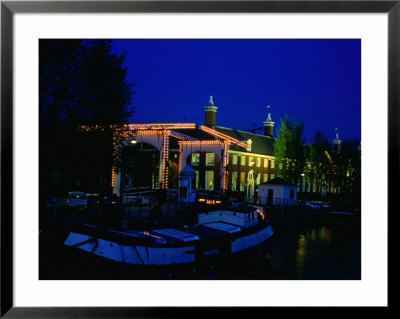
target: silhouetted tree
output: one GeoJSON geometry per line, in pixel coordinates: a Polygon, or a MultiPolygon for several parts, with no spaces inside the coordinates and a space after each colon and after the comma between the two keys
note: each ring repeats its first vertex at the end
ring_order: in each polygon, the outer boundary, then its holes
{"type": "Polygon", "coordinates": [[[334,160],[337,165],[336,184],[340,189],[341,195],[348,201],[359,208],[361,200],[361,154],[359,148],[359,139],[346,139],[341,144],[341,152],[334,154],[334,160]]]}
{"type": "Polygon", "coordinates": [[[318,130],[309,145],[309,150],[307,158],[309,162],[305,169],[306,176],[309,182],[315,183],[316,187],[315,192],[321,192],[323,183],[326,183],[327,178],[332,175],[332,164],[330,160],[329,152],[331,151],[331,145],[328,141],[328,137],[323,134],[318,130]]]}
{"type": "MultiPolygon", "coordinates": [[[[108,40],[50,40],[39,40],[39,161],[40,187],[42,195],[57,189],[55,179],[59,179],[58,184],[67,187],[81,187],[85,186],[92,189],[96,186],[105,186],[110,185],[111,168],[115,159],[113,147],[115,128],[127,122],[133,111],[131,104],[132,89],[133,85],[126,80],[127,70],[123,65],[125,58],[124,54],[120,56],[112,52],[112,42],[108,40]]],[[[60,187],[60,191],[67,190],[60,187]]]]}

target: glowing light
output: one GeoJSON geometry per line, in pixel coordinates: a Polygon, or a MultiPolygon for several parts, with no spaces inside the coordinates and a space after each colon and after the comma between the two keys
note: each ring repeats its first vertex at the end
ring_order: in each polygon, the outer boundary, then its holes
{"type": "Polygon", "coordinates": [[[178,168],[178,172],[181,172],[182,168],[182,145],[179,144],[179,159],[178,168]]]}
{"type": "Polygon", "coordinates": [[[224,145],[224,143],[220,141],[212,140],[205,140],[201,141],[178,141],[178,144],[183,145],[224,145]]]}
{"type": "Polygon", "coordinates": [[[199,197],[198,202],[202,202],[208,205],[220,204],[223,202],[220,200],[216,200],[201,198],[200,199],[199,197]]]}
{"type": "Polygon", "coordinates": [[[135,131],[134,131],[136,135],[146,136],[157,135],[162,135],[163,133],[163,131],[161,130],[137,130],[135,131]]]}
{"type": "Polygon", "coordinates": [[[227,170],[228,158],[229,154],[228,153],[229,149],[229,145],[228,143],[224,143],[224,151],[223,168],[223,181],[222,186],[223,184],[223,190],[227,190],[228,188],[228,174],[227,170]]]}
{"type": "Polygon", "coordinates": [[[262,220],[265,220],[266,217],[264,213],[258,209],[257,208],[257,213],[260,215],[262,220]]]}
{"type": "Polygon", "coordinates": [[[169,139],[170,131],[166,130],[165,130],[163,134],[163,150],[162,169],[162,187],[163,189],[167,189],[168,187],[168,168],[166,164],[167,158],[168,160],[169,148],[169,139]]]}
{"type": "Polygon", "coordinates": [[[115,168],[113,165],[111,173],[111,186],[114,187],[115,183],[115,168]]]}
{"type": "Polygon", "coordinates": [[[196,124],[192,123],[148,123],[144,124],[128,124],[126,125],[129,130],[140,129],[159,129],[163,130],[172,129],[194,129],[196,128],[196,124]]]}

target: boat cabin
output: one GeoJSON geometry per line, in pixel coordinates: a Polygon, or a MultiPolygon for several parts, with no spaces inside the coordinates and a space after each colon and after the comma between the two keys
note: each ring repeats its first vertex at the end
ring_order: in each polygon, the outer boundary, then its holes
{"type": "Polygon", "coordinates": [[[228,208],[225,210],[218,210],[210,212],[203,213],[198,215],[199,224],[205,224],[220,223],[220,222],[238,226],[243,228],[247,228],[254,225],[258,223],[258,217],[256,208],[250,206],[245,209],[233,206],[228,208]]]}

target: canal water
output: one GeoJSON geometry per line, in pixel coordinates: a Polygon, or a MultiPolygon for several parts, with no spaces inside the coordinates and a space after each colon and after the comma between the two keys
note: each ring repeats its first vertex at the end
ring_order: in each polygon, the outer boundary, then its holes
{"type": "Polygon", "coordinates": [[[74,251],[67,251],[63,247],[47,249],[43,244],[40,250],[40,279],[72,279],[121,280],[153,279],[160,280],[178,280],[182,279],[219,280],[361,280],[361,243],[360,218],[356,216],[326,213],[297,220],[285,219],[271,220],[275,233],[265,244],[258,248],[232,257],[220,264],[216,263],[197,269],[167,269],[160,271],[154,269],[144,272],[132,270],[126,265],[112,264],[103,260],[89,258],[84,254],[74,251]]]}
{"type": "MultiPolygon", "coordinates": [[[[269,241],[261,259],[270,267],[263,272],[268,279],[291,280],[361,280],[361,239],[360,226],[358,218],[353,216],[328,216],[319,217],[303,222],[290,223],[277,227],[275,236],[269,241]]],[[[263,273],[262,269],[258,270],[263,273]]]]}

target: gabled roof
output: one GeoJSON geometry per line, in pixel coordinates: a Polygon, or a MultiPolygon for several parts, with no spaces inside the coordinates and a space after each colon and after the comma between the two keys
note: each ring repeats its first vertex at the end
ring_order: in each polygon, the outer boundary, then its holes
{"type": "Polygon", "coordinates": [[[234,146],[230,147],[231,150],[235,150],[243,152],[253,153],[265,155],[273,156],[273,152],[274,138],[258,134],[250,133],[249,132],[232,129],[218,126],[215,126],[214,129],[222,133],[230,136],[238,140],[242,141],[246,141],[251,138],[252,142],[252,147],[250,152],[246,150],[241,147],[234,146]]]}

